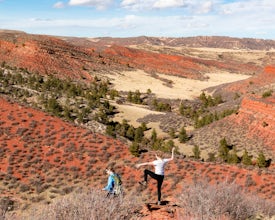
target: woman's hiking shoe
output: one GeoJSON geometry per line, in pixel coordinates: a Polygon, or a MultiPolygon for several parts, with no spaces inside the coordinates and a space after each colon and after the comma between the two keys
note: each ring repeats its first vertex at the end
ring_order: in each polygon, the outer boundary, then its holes
{"type": "Polygon", "coordinates": [[[158,200],[157,205],[161,205],[161,201],[159,201],[158,200]]]}
{"type": "Polygon", "coordinates": [[[144,186],[147,186],[147,182],[145,181],[141,181],[138,183],[144,186]]]}

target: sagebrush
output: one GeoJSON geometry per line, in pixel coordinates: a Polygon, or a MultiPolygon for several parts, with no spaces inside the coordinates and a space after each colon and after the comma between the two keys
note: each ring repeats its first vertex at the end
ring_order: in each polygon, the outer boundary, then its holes
{"type": "Polygon", "coordinates": [[[55,199],[52,203],[48,205],[44,205],[36,206],[28,211],[21,215],[17,214],[18,215],[7,216],[6,219],[10,219],[15,220],[15,219],[34,220],[91,220],[102,220],[100,219],[109,220],[134,219],[138,219],[140,214],[138,212],[141,208],[141,203],[138,197],[128,196],[107,197],[106,191],[97,190],[93,190],[89,192],[74,192],[68,195],[55,199]]]}
{"type": "Polygon", "coordinates": [[[267,217],[275,216],[275,203],[271,201],[262,199],[258,197],[250,195],[244,192],[242,188],[238,185],[233,182],[226,182],[228,181],[212,184],[207,183],[209,182],[203,181],[194,181],[194,184],[184,184],[183,191],[179,197],[180,204],[184,209],[184,216],[182,216],[182,219],[191,219],[195,220],[199,219],[208,220],[229,219],[236,220],[236,219],[241,220],[250,219],[252,216],[263,215],[267,217]]]}

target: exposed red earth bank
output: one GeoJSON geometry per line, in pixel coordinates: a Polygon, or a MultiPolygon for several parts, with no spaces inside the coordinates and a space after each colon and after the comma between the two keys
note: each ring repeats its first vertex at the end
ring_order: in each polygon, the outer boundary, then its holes
{"type": "Polygon", "coordinates": [[[254,76],[249,78],[248,79],[233,83],[223,87],[222,90],[224,90],[228,92],[231,92],[243,94],[249,94],[253,93],[255,94],[259,94],[259,92],[266,91],[273,88],[275,81],[275,66],[266,66],[263,71],[260,72],[254,76]]]}
{"type": "Polygon", "coordinates": [[[203,74],[211,71],[220,70],[224,70],[232,72],[252,73],[262,70],[257,66],[252,64],[230,63],[222,62],[211,60],[206,60],[188,57],[186,56],[172,55],[166,54],[156,53],[130,48],[120,46],[116,45],[112,45],[112,46],[106,49],[105,53],[112,56],[118,62],[122,64],[130,66],[138,69],[142,69],[148,72],[155,73],[162,73],[171,75],[175,75],[188,78],[195,79],[202,79],[204,78],[203,74]]]}
{"type": "Polygon", "coordinates": [[[238,124],[242,124],[244,123],[248,125],[248,135],[251,137],[256,137],[263,140],[263,141],[273,152],[275,155],[275,96],[264,99],[255,97],[245,97],[242,102],[240,110],[238,115],[234,121],[238,124]]]}
{"type": "Polygon", "coordinates": [[[261,67],[251,63],[246,64],[234,62],[229,63],[220,61],[200,59],[184,56],[156,53],[120,46],[115,44],[107,47],[96,48],[91,44],[78,46],[77,43],[72,44],[59,38],[42,35],[31,35],[23,33],[0,33],[0,59],[9,65],[25,69],[31,72],[36,72],[40,74],[54,74],[60,77],[68,77],[77,80],[91,80],[92,78],[88,72],[93,71],[113,71],[128,70],[133,68],[137,69],[141,69],[151,73],[161,73],[174,75],[178,75],[184,77],[196,79],[204,79],[203,74],[211,71],[220,70],[224,70],[234,72],[240,72],[250,74],[261,71],[261,67]]]}

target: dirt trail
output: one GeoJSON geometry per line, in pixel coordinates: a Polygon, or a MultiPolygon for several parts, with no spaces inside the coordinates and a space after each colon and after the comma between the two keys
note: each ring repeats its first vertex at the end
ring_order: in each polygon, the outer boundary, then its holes
{"type": "Polygon", "coordinates": [[[180,219],[181,212],[181,208],[175,203],[171,201],[163,201],[161,205],[158,205],[154,203],[145,203],[143,208],[142,211],[142,212],[144,216],[142,219],[145,220],[171,220],[180,219]]]}

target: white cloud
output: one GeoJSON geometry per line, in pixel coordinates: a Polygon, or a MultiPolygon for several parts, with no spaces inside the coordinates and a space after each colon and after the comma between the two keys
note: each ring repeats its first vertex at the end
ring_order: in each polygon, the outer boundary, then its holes
{"type": "Polygon", "coordinates": [[[171,8],[182,7],[186,5],[185,0],[122,0],[121,2],[121,6],[126,9],[135,10],[154,9],[160,9],[171,8]]]}
{"type": "Polygon", "coordinates": [[[113,2],[113,0],[70,0],[68,4],[71,6],[87,6],[94,7],[100,10],[108,8],[113,2]]]}
{"type": "Polygon", "coordinates": [[[64,8],[65,6],[65,4],[64,3],[59,1],[60,2],[56,2],[53,6],[55,8],[64,8]]]}
{"type": "Polygon", "coordinates": [[[200,5],[199,6],[197,12],[197,13],[202,14],[206,14],[212,11],[213,7],[213,2],[211,1],[208,1],[204,2],[200,5]]]}
{"type": "Polygon", "coordinates": [[[133,15],[128,15],[121,17],[91,19],[46,19],[34,18],[22,20],[20,22],[16,21],[3,24],[3,28],[7,25],[13,29],[23,30],[29,33],[46,33],[56,35],[83,36],[113,36],[117,37],[126,36],[139,36],[143,35],[152,36],[182,36],[181,32],[188,27],[187,23],[191,18],[179,16],[169,16],[165,17],[157,16],[150,17],[133,15]]]}
{"type": "Polygon", "coordinates": [[[232,14],[241,14],[245,15],[249,13],[251,14],[254,13],[256,14],[275,11],[275,1],[271,0],[249,0],[247,1],[241,0],[238,1],[229,3],[221,5],[222,12],[229,12],[232,14]]]}
{"type": "Polygon", "coordinates": [[[158,0],[159,1],[155,1],[154,5],[153,3],[153,8],[168,8],[177,7],[181,7],[185,6],[185,4],[184,0],[158,0]]]}
{"type": "Polygon", "coordinates": [[[127,9],[136,11],[137,10],[151,9],[149,8],[152,6],[152,2],[155,2],[151,0],[144,1],[142,0],[122,0],[120,5],[122,6],[120,7],[127,9]]]}
{"type": "Polygon", "coordinates": [[[94,7],[97,9],[103,9],[108,7],[107,13],[97,13],[96,16],[88,10],[81,8],[81,14],[73,14],[79,12],[79,10],[70,10],[68,16],[62,16],[72,19],[63,19],[59,16],[60,10],[55,10],[53,15],[45,13],[40,15],[41,19],[30,19],[31,16],[37,16],[26,13],[22,16],[14,17],[12,21],[10,17],[0,19],[0,28],[7,29],[16,29],[34,33],[49,33],[58,35],[81,36],[108,36],[121,37],[147,35],[148,36],[163,36],[178,37],[202,35],[216,35],[246,37],[267,38],[274,39],[275,33],[275,0],[237,0],[233,1],[219,0],[119,0],[56,0],[54,7],[58,8],[72,6],[94,7]],[[147,12],[154,9],[152,14],[147,12]],[[126,10],[118,10],[122,8],[126,10]]]}

